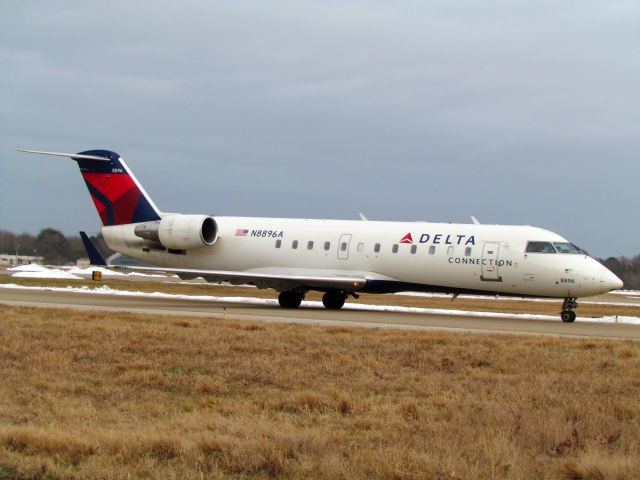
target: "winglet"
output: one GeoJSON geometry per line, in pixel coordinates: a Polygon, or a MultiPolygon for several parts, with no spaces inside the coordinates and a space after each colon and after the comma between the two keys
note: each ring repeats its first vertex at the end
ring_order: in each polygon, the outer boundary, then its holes
{"type": "Polygon", "coordinates": [[[105,261],[97,249],[93,244],[84,231],[79,232],[86,251],[90,260],[90,264],[96,266],[105,266],[107,265],[105,261]]]}

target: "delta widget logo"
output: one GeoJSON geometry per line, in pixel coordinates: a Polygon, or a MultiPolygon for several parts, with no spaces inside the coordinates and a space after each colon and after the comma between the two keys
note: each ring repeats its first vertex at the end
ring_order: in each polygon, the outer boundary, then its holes
{"type": "Polygon", "coordinates": [[[413,239],[411,233],[409,232],[398,242],[401,244],[411,244],[413,243],[413,239]]]}

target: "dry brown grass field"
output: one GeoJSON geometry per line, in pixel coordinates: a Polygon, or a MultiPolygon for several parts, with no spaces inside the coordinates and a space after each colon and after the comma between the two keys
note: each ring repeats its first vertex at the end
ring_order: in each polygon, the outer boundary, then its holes
{"type": "Polygon", "coordinates": [[[125,478],[240,478],[509,479],[634,479],[640,473],[640,343],[634,342],[313,327],[212,319],[97,313],[0,306],[0,479],[125,478]]]}
{"type": "MultiPolygon", "coordinates": [[[[94,282],[90,280],[70,280],[18,278],[7,276],[0,276],[0,283],[12,283],[27,286],[43,286],[64,287],[68,285],[79,287],[86,286],[93,288],[105,285],[113,289],[152,292],[161,292],[178,294],[245,297],[254,297],[276,299],[278,294],[270,289],[263,290],[251,288],[199,283],[147,281],[112,278],[107,277],[101,282],[94,282]]],[[[434,308],[457,310],[558,315],[561,309],[562,299],[545,302],[524,301],[520,299],[505,300],[497,300],[492,297],[481,299],[460,297],[453,302],[450,298],[395,295],[385,295],[363,294],[357,300],[350,297],[348,303],[434,308]]],[[[577,311],[579,317],[598,317],[614,315],[640,317],[640,304],[631,305],[592,305],[581,303],[579,299],[579,307],[577,311]]],[[[305,299],[321,301],[321,293],[309,292],[305,299]]]]}

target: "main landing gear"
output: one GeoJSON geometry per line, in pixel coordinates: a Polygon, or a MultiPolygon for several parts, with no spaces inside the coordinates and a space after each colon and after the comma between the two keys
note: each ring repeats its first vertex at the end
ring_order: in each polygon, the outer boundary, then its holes
{"type": "Polygon", "coordinates": [[[338,310],[344,305],[346,298],[346,294],[341,291],[337,291],[328,291],[323,295],[322,300],[324,306],[328,309],[338,310]]]}
{"type": "Polygon", "coordinates": [[[278,297],[278,301],[281,307],[291,309],[299,307],[304,297],[304,293],[302,292],[294,291],[284,291],[280,293],[278,297]]]}
{"type": "Polygon", "coordinates": [[[574,322],[576,318],[576,313],[572,310],[578,307],[577,302],[575,297],[568,297],[564,299],[561,315],[561,320],[566,323],[570,323],[574,322]]]}
{"type": "MultiPolygon", "coordinates": [[[[358,295],[353,292],[347,292],[336,290],[331,290],[323,294],[322,301],[325,308],[333,310],[338,310],[344,306],[347,295],[350,295],[358,299],[358,295]]],[[[282,291],[278,297],[278,302],[282,308],[292,309],[297,308],[300,306],[306,292],[296,290],[282,291]]]]}

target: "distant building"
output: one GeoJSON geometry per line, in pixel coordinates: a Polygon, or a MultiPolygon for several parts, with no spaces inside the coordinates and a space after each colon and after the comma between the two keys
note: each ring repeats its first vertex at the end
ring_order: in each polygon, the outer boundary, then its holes
{"type": "Polygon", "coordinates": [[[76,266],[80,268],[86,268],[90,266],[90,260],[87,258],[80,258],[76,260],[76,266]]]}
{"type": "Polygon", "coordinates": [[[42,264],[44,257],[40,256],[13,255],[7,254],[0,254],[0,266],[4,266],[11,267],[30,264],[42,264]]]}

